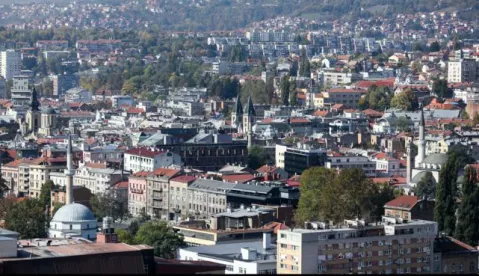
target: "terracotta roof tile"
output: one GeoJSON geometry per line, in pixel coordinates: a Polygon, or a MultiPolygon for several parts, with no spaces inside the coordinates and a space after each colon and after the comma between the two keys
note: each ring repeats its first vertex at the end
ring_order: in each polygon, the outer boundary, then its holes
{"type": "Polygon", "coordinates": [[[412,209],[414,206],[418,201],[418,198],[419,197],[415,196],[404,195],[397,198],[386,203],[384,207],[387,208],[397,208],[412,209]]]}

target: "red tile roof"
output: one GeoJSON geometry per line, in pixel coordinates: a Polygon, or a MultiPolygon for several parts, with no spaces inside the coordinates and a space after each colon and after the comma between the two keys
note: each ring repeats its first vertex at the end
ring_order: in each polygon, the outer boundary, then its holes
{"type": "Polygon", "coordinates": [[[123,182],[119,182],[114,185],[114,188],[119,189],[128,189],[128,181],[121,181],[123,182]]]}
{"type": "Polygon", "coordinates": [[[146,171],[140,171],[135,173],[131,176],[138,177],[146,177],[150,175],[151,173],[152,175],[152,172],[146,171]]]}
{"type": "Polygon", "coordinates": [[[278,169],[279,169],[278,167],[274,166],[267,165],[263,165],[263,166],[256,170],[257,172],[262,173],[271,173],[277,170],[278,169]]]}
{"type": "Polygon", "coordinates": [[[290,123],[310,123],[311,121],[305,118],[291,118],[290,121],[290,123]]]}
{"type": "Polygon", "coordinates": [[[170,178],[174,176],[180,172],[182,171],[180,170],[174,169],[162,168],[158,168],[153,171],[152,174],[156,176],[166,176],[170,178]]]}
{"type": "Polygon", "coordinates": [[[416,196],[403,195],[393,200],[392,200],[385,204],[384,208],[401,208],[411,210],[414,206],[418,201],[418,197],[416,196]]]}
{"type": "Polygon", "coordinates": [[[355,87],[360,88],[368,89],[370,86],[375,85],[378,87],[387,87],[394,88],[395,78],[389,78],[385,80],[369,81],[371,80],[362,80],[357,83],[356,83],[355,87]]]}
{"type": "Polygon", "coordinates": [[[152,150],[149,148],[133,148],[126,151],[125,154],[127,154],[145,157],[152,158],[153,158],[156,156],[166,153],[166,151],[152,150]]]}
{"type": "Polygon", "coordinates": [[[222,179],[228,182],[234,183],[238,182],[239,183],[245,183],[249,181],[254,180],[256,177],[254,175],[250,174],[234,174],[230,175],[224,175],[223,174],[222,179]]]}
{"type": "Polygon", "coordinates": [[[333,93],[367,93],[367,90],[360,89],[356,89],[340,88],[331,88],[333,89],[326,90],[326,92],[333,93]]]}
{"type": "Polygon", "coordinates": [[[139,114],[144,112],[146,111],[142,108],[136,108],[130,107],[132,108],[128,108],[126,112],[128,113],[135,114],[139,114]]]}
{"type": "Polygon", "coordinates": [[[87,167],[91,168],[106,169],[107,167],[105,163],[92,163],[88,162],[84,165],[87,167]]]}
{"type": "Polygon", "coordinates": [[[196,177],[191,175],[184,175],[176,177],[175,177],[169,180],[172,181],[184,183],[188,183],[193,181],[196,180],[196,177]]]}
{"type": "Polygon", "coordinates": [[[279,222],[274,222],[274,221],[265,225],[264,228],[269,230],[270,229],[274,229],[273,233],[276,234],[278,234],[278,231],[281,230],[285,230],[290,229],[289,227],[284,224],[279,222]]]}
{"type": "Polygon", "coordinates": [[[316,116],[321,117],[325,117],[329,115],[329,111],[325,110],[318,110],[314,112],[313,115],[316,116]]]}
{"type": "Polygon", "coordinates": [[[382,112],[377,111],[372,109],[367,109],[362,112],[368,117],[382,117],[384,113],[382,112]]]}
{"type": "Polygon", "coordinates": [[[301,184],[301,175],[295,175],[291,177],[286,181],[288,182],[286,182],[288,186],[295,187],[299,187],[301,184]]]}

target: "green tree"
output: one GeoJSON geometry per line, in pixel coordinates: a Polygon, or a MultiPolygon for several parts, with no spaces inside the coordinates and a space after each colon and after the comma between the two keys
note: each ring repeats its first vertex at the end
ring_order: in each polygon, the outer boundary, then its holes
{"type": "Polygon", "coordinates": [[[391,107],[409,111],[417,109],[419,104],[418,101],[417,97],[414,93],[410,88],[407,88],[407,89],[397,94],[392,98],[391,103],[391,107]]]}
{"type": "Polygon", "coordinates": [[[435,180],[431,172],[426,172],[426,173],[417,184],[415,188],[414,189],[414,193],[419,197],[424,197],[426,200],[434,197],[436,186],[435,180]]]}
{"type": "Polygon", "coordinates": [[[429,47],[429,51],[432,52],[436,52],[440,51],[440,44],[436,41],[435,41],[431,43],[429,47]]]}
{"type": "Polygon", "coordinates": [[[117,219],[123,220],[128,218],[129,216],[127,203],[120,198],[111,193],[107,192],[103,194],[96,194],[91,198],[90,202],[93,212],[97,218],[103,218],[107,216],[112,217],[114,221],[119,220],[117,219]]]}
{"type": "Polygon", "coordinates": [[[263,147],[257,146],[255,145],[248,149],[248,167],[256,170],[265,164],[267,159],[265,152],[263,147]]]}
{"type": "Polygon", "coordinates": [[[470,119],[470,117],[466,110],[464,110],[466,109],[462,110],[461,115],[461,119],[466,120],[470,119]]]}
{"type": "Polygon", "coordinates": [[[477,177],[475,169],[469,166],[466,168],[464,180],[462,186],[462,194],[463,194],[461,203],[459,207],[458,214],[457,225],[455,231],[455,237],[461,241],[474,246],[478,245],[479,237],[479,190],[477,184],[477,177]]]}
{"type": "Polygon", "coordinates": [[[436,80],[433,82],[432,91],[434,93],[439,97],[443,99],[444,98],[449,98],[453,96],[452,92],[453,91],[448,88],[448,84],[447,80],[443,79],[439,79],[441,80],[436,80]]]}
{"type": "Polygon", "coordinates": [[[450,148],[447,161],[440,171],[439,181],[436,186],[434,218],[438,225],[439,230],[449,235],[453,235],[456,224],[456,219],[455,215],[456,211],[457,187],[457,178],[459,170],[465,166],[465,165],[473,162],[473,160],[467,152],[465,148],[461,146],[455,146],[450,148]]]}
{"type": "Polygon", "coordinates": [[[41,201],[37,199],[27,199],[20,202],[14,204],[11,210],[7,214],[5,220],[5,224],[7,229],[18,232],[21,239],[25,239],[42,238],[46,237],[47,220],[45,215],[45,211],[41,201]]]}
{"type": "Polygon", "coordinates": [[[248,97],[251,96],[253,102],[259,104],[267,104],[271,102],[271,100],[266,92],[266,87],[265,83],[261,80],[249,80],[251,81],[246,81],[241,87],[241,102],[246,103],[248,97]]]}
{"type": "Polygon", "coordinates": [[[54,185],[53,181],[49,180],[42,185],[40,194],[39,199],[42,205],[45,209],[45,205],[49,207],[51,203],[51,192],[53,187],[54,189],[54,185]]]}
{"type": "Polygon", "coordinates": [[[307,51],[303,48],[300,53],[299,70],[299,75],[303,77],[307,77],[310,78],[311,76],[311,65],[307,56],[306,52],[307,51]]]}
{"type": "Polygon", "coordinates": [[[289,105],[289,101],[290,95],[289,97],[290,91],[290,80],[289,76],[284,76],[281,80],[280,86],[281,92],[282,104],[287,106],[289,105]]]}
{"type": "Polygon", "coordinates": [[[297,210],[295,212],[295,219],[296,225],[303,225],[306,221],[323,219],[320,209],[320,196],[325,186],[329,186],[331,182],[337,177],[336,171],[322,167],[314,167],[304,171],[301,175],[301,192],[297,210]]]}
{"type": "Polygon", "coordinates": [[[168,259],[174,259],[176,256],[176,249],[186,246],[183,236],[180,234],[175,233],[173,229],[169,227],[165,221],[161,221],[155,220],[156,221],[151,221],[141,225],[133,241],[137,244],[146,244],[153,247],[155,256],[168,259]]]}
{"type": "Polygon", "coordinates": [[[398,118],[396,122],[396,127],[398,131],[405,132],[409,132],[411,128],[411,120],[404,116],[402,116],[398,118]]]}
{"type": "Polygon", "coordinates": [[[122,229],[117,229],[116,231],[118,238],[119,242],[125,243],[128,244],[134,244],[134,237],[128,230],[122,229]]]}

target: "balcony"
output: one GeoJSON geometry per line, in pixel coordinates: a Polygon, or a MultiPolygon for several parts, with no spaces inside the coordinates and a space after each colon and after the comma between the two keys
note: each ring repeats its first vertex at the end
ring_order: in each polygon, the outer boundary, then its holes
{"type": "Polygon", "coordinates": [[[143,194],[143,190],[140,189],[130,188],[130,191],[135,194],[143,194]]]}

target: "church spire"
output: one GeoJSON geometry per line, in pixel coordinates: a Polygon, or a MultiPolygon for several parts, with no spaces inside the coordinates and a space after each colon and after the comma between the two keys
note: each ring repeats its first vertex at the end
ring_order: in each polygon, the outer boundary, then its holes
{"type": "Polygon", "coordinates": [[[39,111],[40,104],[38,100],[37,93],[35,87],[33,88],[31,104],[30,106],[32,111],[39,111]]]}

